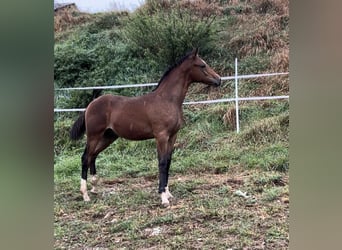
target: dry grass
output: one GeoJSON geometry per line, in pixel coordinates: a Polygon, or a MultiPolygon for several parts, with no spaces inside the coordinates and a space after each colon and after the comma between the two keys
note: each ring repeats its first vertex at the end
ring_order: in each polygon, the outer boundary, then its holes
{"type": "Polygon", "coordinates": [[[280,35],[282,34],[281,19],[280,17],[272,15],[266,15],[261,18],[259,15],[242,15],[237,17],[237,24],[236,24],[239,28],[236,32],[230,33],[231,38],[228,47],[232,49],[238,53],[240,57],[244,57],[250,55],[254,55],[262,53],[270,54],[271,53],[285,47],[288,47],[287,41],[281,38],[280,35]]]}
{"type": "Polygon", "coordinates": [[[182,0],[181,2],[180,0],[179,7],[183,9],[185,8],[193,11],[200,17],[209,17],[215,15],[220,15],[222,12],[223,8],[218,5],[217,3],[210,1],[202,0],[192,1],[186,0],[182,0]]]}
{"type": "Polygon", "coordinates": [[[223,121],[225,125],[225,126],[230,127],[235,130],[236,128],[236,108],[234,107],[229,107],[226,113],[225,113],[223,117],[223,121]]]}
{"type": "Polygon", "coordinates": [[[271,62],[272,70],[274,70],[276,72],[285,72],[289,70],[289,47],[284,47],[277,50],[272,57],[271,62]]]}
{"type": "Polygon", "coordinates": [[[71,27],[84,23],[90,20],[91,16],[90,14],[82,13],[74,9],[60,9],[54,16],[54,29],[55,33],[58,33],[63,32],[67,30],[71,27]]]}
{"type": "Polygon", "coordinates": [[[199,0],[192,1],[188,0],[175,1],[169,0],[150,0],[145,2],[147,3],[141,7],[140,7],[138,11],[146,11],[151,14],[153,14],[159,11],[167,11],[173,9],[178,9],[182,11],[187,10],[200,19],[207,18],[218,15],[222,14],[223,8],[217,3],[215,1],[199,0]]]}
{"type": "Polygon", "coordinates": [[[255,123],[250,127],[246,129],[242,133],[242,138],[241,142],[242,144],[246,143],[256,145],[260,145],[268,143],[271,143],[275,141],[280,141],[284,140],[286,142],[289,138],[282,135],[288,134],[289,120],[289,114],[283,114],[278,116],[263,119],[255,123]],[[279,133],[279,131],[283,131],[283,133],[279,133]]]}
{"type": "MultiPolygon", "coordinates": [[[[235,23],[225,31],[224,36],[229,42],[224,45],[225,49],[233,51],[239,57],[241,61],[245,58],[256,56],[264,56],[268,58],[267,70],[257,73],[270,72],[289,72],[289,35],[288,37],[289,4],[289,0],[278,0],[274,1],[264,0],[257,0],[249,2],[234,1],[235,6],[240,6],[252,8],[252,13],[246,13],[243,11],[235,17],[235,23]]],[[[258,86],[248,93],[249,96],[257,96],[287,94],[289,93],[289,77],[278,76],[280,77],[256,78],[245,82],[258,86]]]]}
{"type": "Polygon", "coordinates": [[[254,0],[253,3],[254,7],[256,11],[257,12],[261,14],[270,13],[275,13],[275,14],[280,16],[285,15],[289,16],[289,0],[254,0]]]}
{"type": "MultiPolygon", "coordinates": [[[[287,72],[289,69],[289,1],[287,0],[258,0],[254,1],[230,1],[228,8],[234,10],[230,15],[234,16],[234,23],[226,28],[222,33],[225,40],[230,41],[222,46],[237,55],[240,60],[253,56],[259,56],[266,55],[269,60],[269,65],[266,69],[270,72],[287,72]]],[[[255,80],[264,89],[262,94],[273,94],[275,91],[280,92],[287,93],[289,82],[283,78],[261,78],[255,80]],[[273,81],[279,81],[276,87],[272,86],[273,81]]]]}

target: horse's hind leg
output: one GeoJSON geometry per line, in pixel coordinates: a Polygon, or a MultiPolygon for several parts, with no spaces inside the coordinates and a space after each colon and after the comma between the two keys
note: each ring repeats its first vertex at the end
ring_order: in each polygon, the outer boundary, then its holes
{"type": "Polygon", "coordinates": [[[93,143],[91,150],[88,155],[89,155],[88,162],[90,167],[90,171],[92,188],[90,192],[95,193],[97,193],[96,188],[98,182],[98,178],[96,174],[96,159],[100,152],[101,152],[117,139],[118,137],[114,132],[114,131],[110,129],[106,129],[104,133],[100,140],[97,141],[97,143],[93,143]]]}
{"type": "Polygon", "coordinates": [[[95,164],[96,158],[98,156],[93,156],[90,165],[90,172],[91,178],[90,182],[92,186],[92,189],[89,191],[92,193],[97,193],[96,188],[95,188],[98,182],[98,178],[96,174],[96,168],[95,164]]]}
{"type": "Polygon", "coordinates": [[[81,160],[82,158],[82,166],[81,177],[81,181],[80,190],[83,196],[84,201],[89,201],[90,199],[87,192],[87,186],[86,181],[87,181],[88,163],[88,146],[87,144],[83,154],[81,160]]]}
{"type": "Polygon", "coordinates": [[[107,140],[103,140],[101,139],[100,141],[96,140],[97,141],[91,140],[93,141],[87,142],[86,148],[82,157],[82,164],[81,181],[81,185],[80,190],[83,196],[84,201],[90,201],[90,199],[87,190],[87,176],[88,168],[90,168],[91,180],[92,187],[91,191],[92,193],[96,193],[96,186],[98,179],[96,175],[96,164],[95,166],[96,159],[99,153],[111,144],[114,140],[109,141],[107,140]]]}

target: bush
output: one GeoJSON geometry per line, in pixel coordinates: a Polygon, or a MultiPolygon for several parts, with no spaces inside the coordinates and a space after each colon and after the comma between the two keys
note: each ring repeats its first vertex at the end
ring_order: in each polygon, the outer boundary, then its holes
{"type": "Polygon", "coordinates": [[[216,14],[199,17],[194,10],[190,9],[172,8],[160,8],[159,11],[150,7],[136,12],[130,20],[125,30],[126,39],[129,43],[132,50],[141,57],[145,58],[147,57],[160,63],[162,69],[174,63],[179,58],[195,47],[200,47],[201,55],[211,54],[214,47],[214,42],[217,37],[217,26],[215,20],[216,14]]]}
{"type": "MultiPolygon", "coordinates": [[[[160,75],[155,69],[158,68],[155,61],[138,58],[128,49],[128,44],[122,41],[120,32],[108,30],[97,33],[91,33],[86,28],[76,36],[64,42],[55,45],[55,52],[54,73],[55,87],[60,88],[68,87],[91,86],[117,85],[156,81],[160,75]]],[[[92,94],[90,89],[85,91],[70,91],[59,96],[57,106],[61,108],[73,108],[77,107],[82,108],[86,107],[92,94]]],[[[122,95],[130,95],[139,94],[133,89],[120,89],[115,92],[122,95]]]]}
{"type": "Polygon", "coordinates": [[[55,46],[55,51],[54,74],[54,79],[59,87],[68,87],[73,86],[77,83],[85,79],[89,78],[89,74],[94,67],[95,61],[95,54],[91,51],[76,46],[68,45],[55,46]]]}

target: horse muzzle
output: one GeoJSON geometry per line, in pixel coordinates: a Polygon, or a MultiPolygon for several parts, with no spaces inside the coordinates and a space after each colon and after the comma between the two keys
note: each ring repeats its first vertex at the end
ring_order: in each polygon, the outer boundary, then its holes
{"type": "Polygon", "coordinates": [[[212,82],[214,86],[215,85],[217,87],[221,85],[221,78],[220,77],[218,78],[212,78],[212,82]]]}
{"type": "Polygon", "coordinates": [[[221,79],[220,77],[217,81],[216,85],[219,86],[221,85],[221,79]]]}

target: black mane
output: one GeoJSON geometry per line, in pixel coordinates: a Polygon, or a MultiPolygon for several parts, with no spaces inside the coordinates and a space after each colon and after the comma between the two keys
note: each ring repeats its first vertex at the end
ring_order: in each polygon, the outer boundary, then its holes
{"type": "Polygon", "coordinates": [[[153,88],[153,91],[157,89],[160,85],[161,83],[171,71],[177,67],[185,61],[192,53],[193,52],[190,52],[188,53],[180,59],[173,65],[167,69],[159,81],[158,84],[154,90],[153,88]]]}

